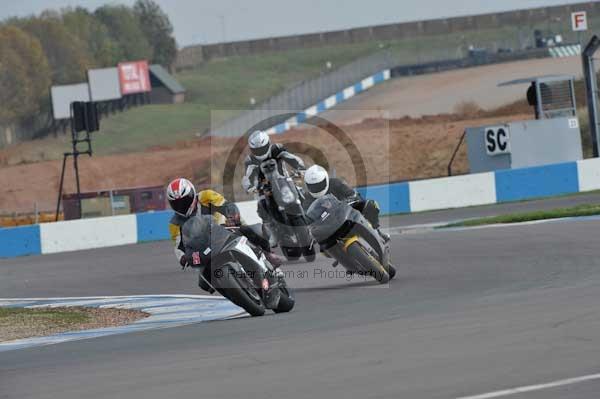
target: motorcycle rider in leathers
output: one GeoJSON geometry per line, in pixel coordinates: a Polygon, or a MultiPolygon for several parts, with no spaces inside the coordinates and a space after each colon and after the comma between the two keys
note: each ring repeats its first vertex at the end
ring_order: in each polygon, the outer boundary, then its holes
{"type": "MultiPolygon", "coordinates": [[[[175,246],[175,255],[182,268],[190,266],[190,261],[185,255],[185,247],[182,241],[181,228],[188,219],[198,214],[198,209],[202,215],[213,215],[214,221],[227,227],[237,227],[239,233],[247,237],[251,244],[262,251],[269,262],[275,267],[279,267],[282,262],[282,258],[272,253],[268,240],[253,232],[253,230],[244,224],[239,215],[239,210],[235,204],[226,201],[224,197],[216,191],[208,189],[196,193],[195,186],[188,180],[181,177],[172,181],[167,187],[167,200],[175,213],[171,219],[169,225],[170,236],[175,246]]],[[[199,275],[199,285],[204,291],[215,292],[207,282],[210,277],[210,272],[208,276],[199,275]]]]}
{"type": "MultiPolygon", "coordinates": [[[[258,130],[252,133],[248,139],[248,144],[250,149],[250,153],[245,160],[245,175],[242,180],[242,186],[246,192],[257,192],[261,183],[265,178],[260,169],[261,163],[269,159],[273,159],[277,161],[277,165],[281,174],[284,172],[284,163],[296,171],[301,173],[306,169],[303,160],[297,156],[287,151],[283,145],[271,143],[269,136],[266,132],[258,130]]],[[[272,230],[272,219],[267,208],[267,202],[262,192],[258,192],[259,196],[257,208],[257,212],[259,216],[263,221],[263,228],[267,237],[273,237],[272,230]]]]}
{"type": "Polygon", "coordinates": [[[322,167],[318,165],[313,165],[305,173],[304,180],[308,193],[303,204],[304,209],[307,210],[316,199],[328,194],[332,194],[339,200],[348,203],[362,214],[377,231],[385,242],[389,242],[390,236],[380,230],[379,214],[380,212],[379,206],[375,200],[364,200],[359,193],[346,184],[343,180],[333,177],[330,178],[328,172],[322,167]]]}

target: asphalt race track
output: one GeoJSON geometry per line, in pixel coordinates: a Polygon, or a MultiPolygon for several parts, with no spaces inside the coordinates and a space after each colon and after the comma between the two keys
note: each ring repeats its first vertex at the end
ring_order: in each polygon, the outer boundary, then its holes
{"type": "MultiPolygon", "coordinates": [[[[458,231],[412,233],[393,236],[393,255],[400,271],[388,287],[338,275],[323,257],[314,264],[295,264],[284,267],[292,285],[296,287],[297,306],[291,314],[205,323],[176,328],[121,335],[2,353],[0,357],[0,398],[224,398],[408,398],[412,399],[508,397],[518,399],[586,399],[599,396],[600,378],[533,391],[500,396],[480,395],[600,373],[600,221],[585,220],[458,231]]],[[[0,297],[18,297],[198,293],[194,272],[181,272],[173,262],[170,243],[160,243],[0,261],[0,297]]],[[[440,220],[456,215],[457,211],[390,218],[392,225],[440,220]]],[[[498,212],[498,208],[487,207],[468,210],[469,215],[498,212]]],[[[514,206],[536,206],[533,202],[514,206]]]]}

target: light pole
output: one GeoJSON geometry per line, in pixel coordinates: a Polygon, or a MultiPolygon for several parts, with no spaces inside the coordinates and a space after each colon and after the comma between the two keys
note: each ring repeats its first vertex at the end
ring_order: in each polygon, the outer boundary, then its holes
{"type": "Polygon", "coordinates": [[[223,15],[219,15],[219,18],[221,27],[222,39],[222,43],[225,43],[226,41],[226,25],[225,16],[223,15]]]}

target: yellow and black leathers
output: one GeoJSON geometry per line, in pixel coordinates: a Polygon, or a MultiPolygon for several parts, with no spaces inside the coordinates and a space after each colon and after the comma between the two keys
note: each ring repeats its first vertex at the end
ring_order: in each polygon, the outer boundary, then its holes
{"type": "MultiPolygon", "coordinates": [[[[221,194],[213,190],[208,189],[200,191],[197,195],[198,197],[198,206],[200,209],[200,213],[206,215],[212,215],[216,222],[224,225],[226,217],[220,212],[221,209],[227,202],[221,194]]],[[[180,262],[182,257],[185,253],[183,244],[181,238],[181,228],[183,225],[189,218],[175,213],[169,224],[169,229],[172,240],[175,246],[175,255],[180,262]]],[[[197,208],[190,217],[197,215],[198,208],[197,208]]]]}

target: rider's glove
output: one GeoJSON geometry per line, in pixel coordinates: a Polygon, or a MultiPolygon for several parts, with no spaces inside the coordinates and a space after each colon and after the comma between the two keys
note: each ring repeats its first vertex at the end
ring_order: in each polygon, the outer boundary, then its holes
{"type": "Polygon", "coordinates": [[[249,193],[252,193],[256,191],[256,189],[255,187],[247,176],[244,176],[242,179],[242,186],[245,191],[249,193]]]}

